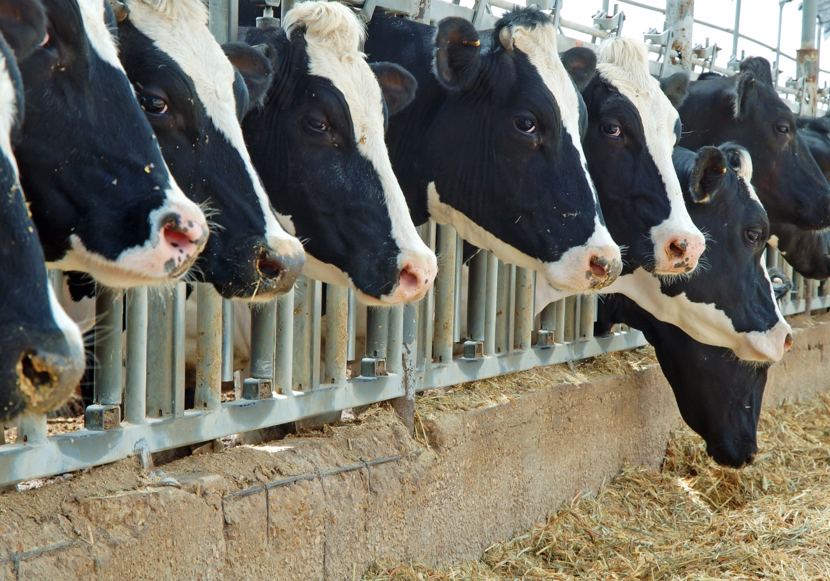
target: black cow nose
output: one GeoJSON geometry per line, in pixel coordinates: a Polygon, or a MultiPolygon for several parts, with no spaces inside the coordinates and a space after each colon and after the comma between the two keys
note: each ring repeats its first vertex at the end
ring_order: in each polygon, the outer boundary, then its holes
{"type": "Polygon", "coordinates": [[[750,465],[754,462],[756,455],[754,452],[747,457],[745,464],[748,465],[750,465]]]}

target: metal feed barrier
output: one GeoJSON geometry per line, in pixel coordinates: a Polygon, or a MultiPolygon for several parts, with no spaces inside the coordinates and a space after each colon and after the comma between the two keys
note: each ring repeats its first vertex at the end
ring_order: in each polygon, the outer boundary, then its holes
{"type": "MultiPolygon", "coordinates": [[[[466,293],[462,289],[462,243],[452,227],[429,223],[419,229],[422,238],[438,253],[440,271],[433,287],[420,303],[392,308],[368,308],[365,329],[357,329],[357,304],[350,290],[313,281],[302,277],[288,295],[252,308],[250,377],[242,382],[240,398],[222,402],[222,386],[233,382],[233,308],[208,285],[196,284],[197,322],[197,365],[192,408],[185,408],[185,283],[163,290],[140,288],[121,293],[105,290],[96,298],[95,403],[86,409],[84,430],[47,437],[47,421],[45,415],[24,417],[17,424],[16,442],[6,443],[0,429],[0,487],[119,460],[143,450],[153,452],[213,440],[234,434],[311,418],[326,420],[346,409],[394,399],[412,409],[414,393],[645,345],[642,333],[622,328],[605,337],[593,337],[597,297],[572,297],[549,305],[537,320],[534,316],[534,272],[499,261],[484,250],[470,260],[466,293]],[[462,334],[462,307],[466,306],[466,331],[462,334]],[[355,340],[365,336],[365,348],[355,340]],[[321,315],[325,293],[325,318],[321,315]]],[[[367,21],[377,8],[427,22],[452,15],[465,17],[481,28],[494,26],[493,8],[505,10],[515,6],[503,0],[480,0],[474,10],[437,0],[383,0],[382,9],[372,0],[348,0],[367,21]]],[[[830,306],[830,295],[795,275],[796,290],[782,304],[785,315],[830,306]]],[[[211,28],[221,43],[234,37],[236,9],[234,0],[211,1],[211,28]]],[[[561,28],[601,38],[618,33],[625,17],[620,13],[607,16],[607,6],[592,28],[555,17],[561,28]]],[[[662,62],[653,62],[654,73],[670,74],[677,68],[667,62],[666,46],[672,46],[670,35],[650,47],[662,62]]],[[[777,253],[769,252],[769,265],[785,265],[777,253]]],[[[59,295],[63,288],[60,272],[51,275],[59,295]]],[[[713,69],[712,61],[699,60],[692,64],[713,69]]],[[[562,49],[576,42],[561,35],[562,49]]],[[[283,0],[282,11],[291,7],[283,0]]]]}

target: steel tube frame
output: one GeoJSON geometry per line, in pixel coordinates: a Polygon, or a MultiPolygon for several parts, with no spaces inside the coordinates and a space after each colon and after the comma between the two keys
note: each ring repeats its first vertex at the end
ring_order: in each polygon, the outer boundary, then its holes
{"type": "Polygon", "coordinates": [[[202,409],[217,410],[221,405],[222,359],[222,314],[223,308],[222,299],[211,284],[199,283],[197,287],[197,328],[196,345],[197,351],[200,355],[197,359],[194,409],[202,409]]]}

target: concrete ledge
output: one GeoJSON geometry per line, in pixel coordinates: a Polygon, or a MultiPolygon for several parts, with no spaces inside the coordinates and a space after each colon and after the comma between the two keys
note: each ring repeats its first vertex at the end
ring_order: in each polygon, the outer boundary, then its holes
{"type": "MultiPolygon", "coordinates": [[[[660,464],[670,431],[681,422],[670,390],[658,368],[576,385],[558,385],[517,396],[512,402],[480,410],[452,413],[422,423],[429,444],[413,440],[391,414],[363,425],[328,429],[318,437],[290,438],[259,447],[240,447],[222,453],[193,456],[163,466],[182,487],[157,487],[141,475],[136,459],[128,459],[35,491],[0,495],[0,579],[211,579],[352,580],[376,558],[414,558],[432,565],[479,555],[485,547],[546,516],[551,507],[592,489],[616,474],[624,460],[652,466],[660,464]]],[[[765,404],[810,397],[830,387],[823,351],[830,343],[830,323],[826,317],[796,320],[795,349],[770,373],[765,404]]]]}

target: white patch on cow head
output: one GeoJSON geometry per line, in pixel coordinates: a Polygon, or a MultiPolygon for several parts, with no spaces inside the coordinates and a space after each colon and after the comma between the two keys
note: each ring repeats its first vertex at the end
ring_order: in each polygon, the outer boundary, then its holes
{"type": "Polygon", "coordinates": [[[384,139],[384,121],[380,86],[364,55],[359,49],[365,37],[365,28],[350,9],[338,3],[306,2],[294,6],[286,15],[283,23],[289,37],[295,30],[302,31],[305,38],[310,74],[326,78],[342,93],[349,107],[357,149],[373,166],[378,175],[391,221],[392,237],[400,249],[396,265],[401,271],[406,267],[423,271],[427,289],[437,275],[437,261],[435,255],[420,238],[411,219],[404,195],[394,174],[384,139]]]}
{"type": "Polygon", "coordinates": [[[511,25],[509,29],[514,47],[525,53],[556,101],[561,117],[563,126],[579,156],[585,179],[593,194],[595,205],[599,209],[599,202],[595,187],[587,167],[587,162],[581,143],[579,116],[580,106],[578,92],[559,56],[556,32],[552,22],[539,24],[532,28],[520,25],[511,25]]]}
{"type": "MultiPolygon", "coordinates": [[[[781,315],[776,302],[775,307],[779,320],[770,330],[741,333],[736,331],[730,318],[713,304],[692,302],[684,292],[672,298],[662,293],[660,281],[649,273],[640,268],[630,274],[621,276],[606,290],[623,294],[661,321],[676,325],[694,339],[705,344],[723,347],[733,350],[738,358],[749,361],[772,362],[779,360],[785,354],[785,338],[792,330],[781,315]]],[[[774,303],[772,284],[764,268],[774,303]]]]}
{"type": "Polygon", "coordinates": [[[281,226],[258,174],[251,161],[237,116],[233,87],[235,76],[233,67],[208,28],[208,12],[201,0],[128,0],[129,21],[153,42],[155,46],[177,63],[193,83],[200,101],[216,129],[240,155],[248,173],[262,211],[265,223],[265,237],[272,250],[286,256],[297,257],[303,254],[302,245],[281,226]]]}
{"type": "Polygon", "coordinates": [[[92,47],[100,58],[115,68],[123,72],[123,67],[119,59],[115,40],[105,22],[105,0],[76,0],[79,7],[85,31],[92,47]]]}
{"type": "Polygon", "coordinates": [[[540,272],[548,283],[556,288],[572,293],[580,293],[589,292],[600,287],[585,272],[590,269],[589,261],[595,256],[604,257],[610,264],[609,271],[619,273],[621,264],[620,249],[613,241],[606,228],[599,222],[599,218],[595,216],[595,230],[584,245],[568,249],[557,262],[549,263],[543,262],[524,253],[493,235],[461,212],[442,202],[434,183],[429,183],[427,193],[428,209],[433,220],[440,224],[453,225],[461,238],[474,245],[489,251],[505,262],[540,272]]]}
{"type": "Polygon", "coordinates": [[[736,147],[730,151],[738,156],[738,166],[733,168],[739,178],[743,183],[750,198],[754,200],[763,208],[763,204],[751,183],[753,172],[753,166],[751,157],[748,151],[741,147],[736,147]]]}
{"type": "Polygon", "coordinates": [[[611,38],[601,45],[598,57],[597,74],[633,103],[639,114],[643,125],[647,149],[661,176],[670,204],[670,215],[664,222],[652,228],[650,236],[655,245],[655,260],[657,265],[663,263],[666,268],[660,269],[674,272],[671,258],[663,255],[672,240],[686,241],[688,257],[695,267],[705,248],[704,236],[691,220],[684,202],[683,193],[672,162],[672,154],[676,141],[675,128],[679,118],[677,111],[662,90],[658,81],[650,76],[647,47],[642,43],[633,39],[611,38]]]}

